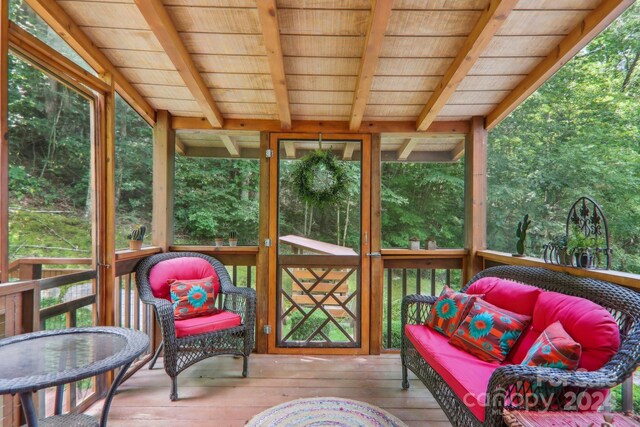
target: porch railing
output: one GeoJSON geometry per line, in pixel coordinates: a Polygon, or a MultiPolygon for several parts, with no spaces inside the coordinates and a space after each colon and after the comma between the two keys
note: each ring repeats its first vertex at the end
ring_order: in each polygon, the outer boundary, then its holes
{"type": "MultiPolygon", "coordinates": [[[[485,250],[478,252],[478,256],[482,259],[482,264],[483,268],[500,265],[518,265],[540,267],[556,271],[564,272],[569,274],[606,281],[626,287],[640,293],[640,275],[609,270],[597,270],[578,268],[567,266],[545,263],[543,259],[531,257],[514,257],[509,254],[496,251],[485,250]]],[[[625,412],[633,412],[634,408],[634,395],[636,393],[632,374],[622,385],[620,390],[612,393],[612,399],[620,399],[619,406],[614,405],[613,409],[625,412]]],[[[616,404],[619,402],[612,402],[616,404]]]]}
{"type": "Polygon", "coordinates": [[[396,249],[382,249],[381,254],[383,263],[382,344],[383,350],[397,351],[400,346],[401,323],[400,310],[403,297],[411,294],[438,295],[445,285],[459,290],[463,283],[463,272],[467,251],[460,249],[422,250],[415,251],[396,249]]]}

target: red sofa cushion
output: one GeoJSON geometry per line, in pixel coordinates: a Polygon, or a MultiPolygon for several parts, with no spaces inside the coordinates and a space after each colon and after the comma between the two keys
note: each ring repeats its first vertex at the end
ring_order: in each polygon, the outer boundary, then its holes
{"type": "Polygon", "coordinates": [[[215,301],[220,288],[220,284],[217,276],[210,276],[202,279],[184,280],[170,280],[170,295],[174,310],[174,315],[175,319],[184,319],[216,313],[215,301]]]}
{"type": "Polygon", "coordinates": [[[149,273],[149,281],[152,292],[156,298],[162,298],[170,301],[170,285],[169,281],[173,279],[180,280],[184,280],[201,279],[210,276],[217,276],[214,268],[209,262],[204,259],[196,257],[179,257],[162,261],[152,267],[149,273]]]}
{"type": "Polygon", "coordinates": [[[478,300],[474,304],[472,309],[450,340],[449,343],[469,352],[479,358],[488,362],[501,362],[505,360],[511,349],[531,320],[530,316],[515,313],[505,309],[498,307],[483,300],[478,300]]]}
{"type": "Polygon", "coordinates": [[[582,348],[582,354],[577,368],[589,371],[597,370],[610,360],[619,349],[620,341],[619,328],[614,318],[606,309],[595,303],[586,299],[553,292],[544,292],[539,297],[535,307],[532,323],[532,330],[539,335],[550,325],[559,320],[566,331],[582,348]]]}
{"type": "Polygon", "coordinates": [[[447,286],[445,286],[437,300],[432,307],[426,320],[425,325],[449,337],[455,332],[459,325],[466,316],[476,300],[479,296],[456,292],[447,286]]]}
{"type": "Polygon", "coordinates": [[[214,314],[206,316],[202,316],[181,320],[175,320],[175,325],[176,335],[178,338],[182,337],[207,333],[239,326],[243,323],[240,316],[232,312],[221,310],[217,310],[214,314]]]}
{"type": "Polygon", "coordinates": [[[405,334],[428,364],[436,371],[480,421],[484,421],[486,392],[491,375],[500,365],[483,361],[468,353],[449,344],[447,337],[424,325],[405,325],[405,334]]]}
{"type": "MultiPolygon", "coordinates": [[[[483,299],[498,307],[503,308],[516,313],[532,316],[539,295],[543,292],[540,288],[505,279],[494,277],[486,277],[480,279],[469,286],[466,292],[472,294],[485,294],[483,299]]],[[[525,329],[505,360],[517,364],[521,363],[530,347],[537,338],[541,331],[537,333],[532,333],[530,324],[525,329]]]]}

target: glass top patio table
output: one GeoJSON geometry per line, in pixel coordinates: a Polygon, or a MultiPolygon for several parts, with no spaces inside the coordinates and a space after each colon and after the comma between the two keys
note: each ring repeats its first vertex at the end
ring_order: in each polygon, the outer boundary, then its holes
{"type": "Polygon", "coordinates": [[[44,388],[57,386],[60,395],[56,399],[56,416],[60,417],[62,399],[60,386],[122,367],[106,398],[100,425],[106,425],[106,419],[112,397],[130,364],[149,347],[149,338],[145,333],[134,330],[112,327],[91,327],[49,331],[42,331],[11,337],[0,341],[0,394],[15,394],[19,392],[29,427],[38,425],[31,393],[44,388]]]}

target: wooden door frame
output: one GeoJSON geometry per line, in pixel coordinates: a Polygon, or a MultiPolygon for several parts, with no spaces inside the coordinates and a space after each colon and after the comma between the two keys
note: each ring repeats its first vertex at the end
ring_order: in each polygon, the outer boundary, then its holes
{"type": "Polygon", "coordinates": [[[371,239],[371,134],[342,134],[338,133],[322,134],[323,140],[355,141],[361,142],[361,248],[360,325],[360,348],[305,348],[277,347],[275,330],[277,319],[277,311],[275,305],[277,298],[277,268],[278,196],[278,142],[282,139],[314,139],[318,137],[319,133],[270,133],[269,146],[273,154],[269,162],[269,212],[268,237],[272,243],[269,248],[268,283],[268,323],[273,329],[267,338],[267,352],[273,354],[309,354],[326,355],[333,354],[350,355],[369,354],[370,332],[370,291],[371,287],[370,272],[370,260],[367,255],[370,251],[371,239]]]}

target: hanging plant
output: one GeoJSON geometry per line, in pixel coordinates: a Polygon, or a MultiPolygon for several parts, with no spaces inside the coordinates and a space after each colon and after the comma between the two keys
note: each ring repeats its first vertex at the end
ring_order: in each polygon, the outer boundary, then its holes
{"type": "Polygon", "coordinates": [[[321,207],[334,204],[340,200],[347,192],[347,174],[343,166],[329,150],[316,150],[302,158],[295,166],[292,172],[292,181],[295,192],[306,202],[312,205],[321,207]]]}

